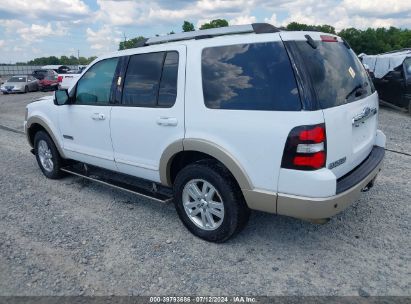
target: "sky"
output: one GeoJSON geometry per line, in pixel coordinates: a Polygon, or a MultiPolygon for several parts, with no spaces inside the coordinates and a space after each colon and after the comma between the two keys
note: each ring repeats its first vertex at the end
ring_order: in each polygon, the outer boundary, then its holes
{"type": "Polygon", "coordinates": [[[72,0],[0,0],[0,63],[23,62],[38,57],[46,56],[77,55],[78,50],[81,56],[97,56],[117,49],[120,41],[138,36],[150,37],[158,34],[162,35],[172,31],[177,32],[182,31],[181,27],[184,20],[192,22],[197,28],[202,24],[213,19],[222,18],[227,19],[231,25],[258,22],[267,22],[277,26],[285,25],[293,21],[309,24],[330,24],[338,30],[349,27],[364,29],[370,27],[386,27],[393,26],[411,29],[411,0],[240,0],[72,0]]]}

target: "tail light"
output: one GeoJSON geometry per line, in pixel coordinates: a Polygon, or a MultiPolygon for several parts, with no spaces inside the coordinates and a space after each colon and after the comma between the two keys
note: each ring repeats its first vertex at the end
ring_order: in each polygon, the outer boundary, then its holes
{"type": "Polygon", "coordinates": [[[321,41],[326,42],[338,42],[337,37],[329,35],[320,35],[321,41]]]}
{"type": "Polygon", "coordinates": [[[60,84],[62,82],[63,78],[63,76],[58,76],[57,80],[60,84]]]}
{"type": "Polygon", "coordinates": [[[284,150],[281,167],[283,168],[301,170],[316,170],[324,167],[326,162],[326,133],[325,124],[320,124],[316,125],[299,126],[292,129],[288,136],[284,150]]]}

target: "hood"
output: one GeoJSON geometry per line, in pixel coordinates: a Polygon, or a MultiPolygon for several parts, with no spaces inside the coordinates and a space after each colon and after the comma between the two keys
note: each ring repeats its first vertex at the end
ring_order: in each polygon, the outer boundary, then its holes
{"type": "Polygon", "coordinates": [[[30,104],[35,103],[49,103],[49,102],[53,103],[54,97],[54,93],[53,95],[45,96],[38,98],[34,100],[29,104],[27,105],[30,106],[30,104]]]}

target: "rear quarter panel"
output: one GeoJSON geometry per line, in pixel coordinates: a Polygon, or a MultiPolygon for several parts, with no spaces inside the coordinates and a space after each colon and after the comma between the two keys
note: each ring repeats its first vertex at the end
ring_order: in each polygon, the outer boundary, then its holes
{"type": "Polygon", "coordinates": [[[257,42],[280,41],[279,34],[260,34],[262,35],[221,37],[193,42],[188,49],[187,58],[187,67],[185,107],[186,138],[202,139],[216,144],[231,154],[241,165],[251,182],[254,189],[266,190],[273,192],[277,192],[279,173],[284,146],[288,135],[292,128],[298,125],[324,123],[322,111],[305,112],[301,111],[262,111],[240,110],[224,110],[207,108],[204,103],[201,72],[201,58],[202,50],[206,47],[257,42]]]}

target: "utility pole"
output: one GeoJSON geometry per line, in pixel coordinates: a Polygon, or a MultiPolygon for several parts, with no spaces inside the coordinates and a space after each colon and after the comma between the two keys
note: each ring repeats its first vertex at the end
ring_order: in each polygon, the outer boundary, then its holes
{"type": "Polygon", "coordinates": [[[125,32],[123,32],[123,36],[124,40],[123,45],[124,48],[122,49],[126,49],[126,44],[127,38],[125,34],[125,32]]]}
{"type": "Polygon", "coordinates": [[[80,56],[79,53],[80,55],[79,50],[78,48],[77,52],[78,50],[77,54],[78,52],[78,65],[80,65],[80,59],[79,61],[80,56]]]}

